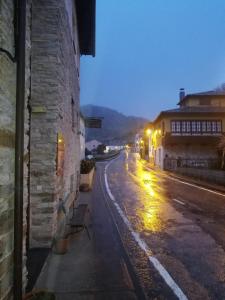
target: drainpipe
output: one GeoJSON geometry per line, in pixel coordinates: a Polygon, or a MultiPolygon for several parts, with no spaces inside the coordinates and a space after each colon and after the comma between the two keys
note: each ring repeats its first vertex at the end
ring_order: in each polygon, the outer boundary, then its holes
{"type": "Polygon", "coordinates": [[[26,38],[25,40],[26,32],[26,0],[15,0],[15,29],[16,33],[15,48],[17,67],[16,99],[16,126],[15,149],[15,192],[14,215],[14,300],[22,300],[23,282],[22,274],[23,270],[23,167],[24,145],[24,112],[25,90],[25,48],[26,38]]]}

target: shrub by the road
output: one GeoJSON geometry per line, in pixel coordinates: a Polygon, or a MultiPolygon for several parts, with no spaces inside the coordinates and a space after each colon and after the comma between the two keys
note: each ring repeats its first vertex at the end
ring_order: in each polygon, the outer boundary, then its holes
{"type": "Polygon", "coordinates": [[[95,161],[93,160],[83,160],[82,159],[80,168],[81,170],[81,174],[88,174],[95,166],[95,161]]]}

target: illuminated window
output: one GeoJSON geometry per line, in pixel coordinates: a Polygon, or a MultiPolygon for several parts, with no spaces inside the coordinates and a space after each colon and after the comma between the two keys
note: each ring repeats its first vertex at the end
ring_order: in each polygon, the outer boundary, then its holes
{"type": "Polygon", "coordinates": [[[57,149],[56,166],[56,172],[58,176],[63,176],[64,166],[65,147],[64,139],[62,134],[60,132],[57,136],[57,149]]]}

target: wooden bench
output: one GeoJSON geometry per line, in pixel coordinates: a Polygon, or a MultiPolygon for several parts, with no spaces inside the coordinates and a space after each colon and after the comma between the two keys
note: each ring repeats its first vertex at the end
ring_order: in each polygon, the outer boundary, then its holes
{"type": "MultiPolygon", "coordinates": [[[[88,204],[79,204],[77,208],[74,208],[73,213],[73,215],[68,225],[70,225],[71,228],[75,228],[83,230],[84,228],[86,231],[89,239],[91,239],[86,221],[87,213],[89,213],[89,211],[88,204]]],[[[75,233],[81,231],[79,230],[74,232],[72,233],[75,233]]]]}

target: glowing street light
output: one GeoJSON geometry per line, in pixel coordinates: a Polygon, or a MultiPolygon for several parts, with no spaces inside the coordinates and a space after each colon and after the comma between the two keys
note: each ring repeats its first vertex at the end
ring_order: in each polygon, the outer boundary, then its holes
{"type": "Polygon", "coordinates": [[[146,131],[146,135],[150,136],[152,132],[151,129],[147,129],[146,131]]]}

